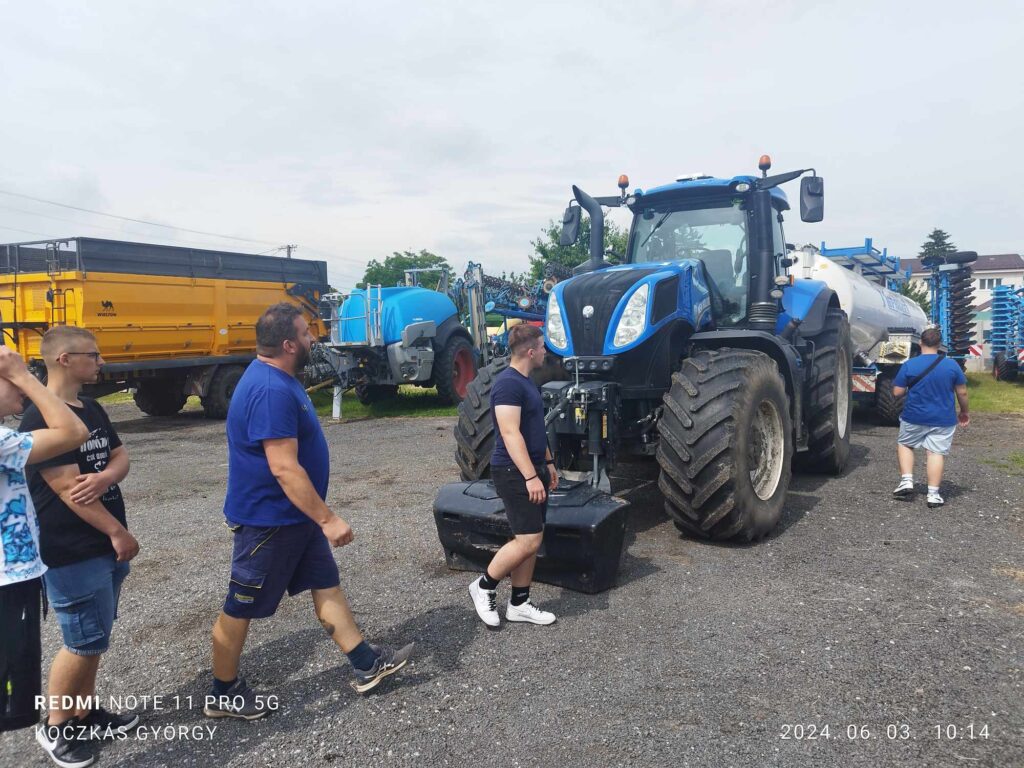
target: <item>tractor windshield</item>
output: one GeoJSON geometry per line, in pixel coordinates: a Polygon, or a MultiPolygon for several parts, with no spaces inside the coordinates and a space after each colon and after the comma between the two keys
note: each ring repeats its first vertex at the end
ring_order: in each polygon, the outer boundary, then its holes
{"type": "Polygon", "coordinates": [[[637,213],[633,225],[628,262],[633,263],[675,262],[684,259],[697,259],[704,262],[711,286],[713,312],[718,325],[739,325],[745,320],[749,280],[747,258],[747,239],[748,214],[742,207],[730,201],[720,206],[685,209],[655,206],[637,213]]]}

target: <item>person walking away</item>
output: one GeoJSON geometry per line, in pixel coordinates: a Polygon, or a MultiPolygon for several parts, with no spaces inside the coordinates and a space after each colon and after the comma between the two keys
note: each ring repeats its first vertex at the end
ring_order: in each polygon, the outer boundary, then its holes
{"type": "Polygon", "coordinates": [[[355,676],[354,689],[363,694],[406,665],[415,645],[411,643],[397,650],[385,645],[371,645],[362,638],[340,585],[339,571],[331,549],[352,543],[354,536],[350,525],[325,504],[330,469],[328,446],[312,402],[295,376],[305,368],[313,339],[303,314],[293,304],[281,303],[268,308],[256,322],[257,358],[247,367],[232,396],[227,416],[228,478],[224,515],[233,535],[233,556],[226,600],[213,629],[213,682],[203,710],[207,716],[257,719],[269,713],[268,698],[255,693],[238,674],[241,653],[252,620],[273,616],[285,591],[292,596],[308,590],[321,625],[348,658],[355,676]]]}
{"type": "MultiPolygon", "coordinates": [[[[139,544],[128,531],[124,501],[118,484],[129,474],[129,456],[104,409],[93,399],[80,395],[83,386],[96,382],[103,363],[94,335],[85,328],[58,325],[45,332],[39,349],[47,370],[47,389],[68,405],[89,432],[77,448],[29,466],[29,487],[39,516],[41,555],[48,568],[44,580],[47,596],[57,616],[64,643],[51,664],[48,688],[49,715],[36,731],[37,741],[58,766],[85,766],[93,761],[91,738],[117,738],[139,724],[138,713],[116,714],[101,706],[96,695],[96,683],[101,657],[109,648],[123,582],[129,572],[129,561],[139,553],[139,544]],[[74,733],[78,737],[72,749],[70,735],[74,733]]],[[[46,423],[41,412],[34,406],[26,408],[21,429],[38,429],[46,423]]]]}
{"type": "Polygon", "coordinates": [[[926,464],[927,482],[927,506],[931,509],[942,507],[945,503],[940,491],[945,459],[949,452],[957,424],[965,428],[970,424],[968,395],[965,374],[957,364],[940,353],[942,338],[939,329],[929,327],[921,335],[921,354],[903,363],[894,380],[893,392],[898,397],[907,395],[901,418],[897,449],[897,455],[901,479],[893,494],[896,498],[911,499],[914,495],[913,469],[915,448],[924,448],[927,454],[926,464]],[[959,405],[959,416],[953,400],[959,405]]]}
{"type": "Polygon", "coordinates": [[[547,493],[557,487],[558,475],[547,441],[543,402],[538,388],[530,379],[531,372],[543,366],[546,353],[542,330],[535,326],[520,324],[509,331],[510,365],[496,377],[490,396],[491,413],[496,427],[495,446],[491,461],[491,474],[495,489],[502,500],[507,518],[514,537],[496,553],[482,576],[470,583],[469,592],[478,616],[490,628],[499,627],[500,619],[496,606],[496,588],[507,575],[511,577],[511,596],[505,612],[507,621],[549,625],[557,619],[553,613],[539,609],[530,601],[530,589],[538,551],[542,543],[547,507],[547,493]]]}

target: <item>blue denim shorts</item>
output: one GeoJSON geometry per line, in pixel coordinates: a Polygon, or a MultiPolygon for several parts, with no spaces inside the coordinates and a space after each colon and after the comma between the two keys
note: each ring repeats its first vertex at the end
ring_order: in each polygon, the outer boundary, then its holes
{"type": "Polygon", "coordinates": [[[230,582],[223,609],[227,615],[238,618],[265,618],[274,614],[286,590],[290,596],[310,589],[327,589],[338,586],[340,582],[338,567],[330,545],[319,526],[311,521],[275,527],[263,527],[247,525],[231,525],[234,537],[230,582]]]}
{"type": "Polygon", "coordinates": [[[130,569],[129,562],[117,562],[114,553],[67,565],[48,569],[43,576],[47,597],[56,614],[62,632],[64,645],[73,654],[84,656],[103,654],[109,647],[112,628],[116,618],[121,586],[130,569]]]}

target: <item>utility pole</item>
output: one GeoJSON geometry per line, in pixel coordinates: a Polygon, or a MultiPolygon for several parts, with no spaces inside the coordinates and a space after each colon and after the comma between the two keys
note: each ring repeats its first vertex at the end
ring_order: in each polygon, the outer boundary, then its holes
{"type": "Polygon", "coordinates": [[[292,258],[292,252],[298,248],[298,244],[287,244],[283,246],[282,245],[282,249],[286,251],[287,258],[292,258]]]}

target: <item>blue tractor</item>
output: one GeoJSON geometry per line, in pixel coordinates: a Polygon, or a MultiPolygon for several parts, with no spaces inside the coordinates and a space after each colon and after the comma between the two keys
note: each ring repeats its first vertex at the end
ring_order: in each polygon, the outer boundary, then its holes
{"type": "MultiPolygon", "coordinates": [[[[823,180],[811,169],[768,176],[772,161],[765,155],[759,164],[762,176],[684,177],[666,185],[627,194],[628,178],[619,178],[620,195],[596,199],[574,186],[574,199],[563,216],[563,245],[576,241],[583,209],[591,216],[590,259],[553,288],[546,305],[545,336],[549,361],[538,382],[545,402],[550,443],[564,475],[607,488],[607,471],[626,457],[654,457],[660,465],[659,485],[668,514],[683,533],[703,538],[758,540],[774,528],[780,518],[794,464],[809,471],[837,474],[845,468],[850,452],[852,346],[848,320],[835,293],[823,282],[789,274],[794,262],[783,235],[783,218],[790,205],[780,186],[800,177],[801,220],[815,223],[823,218],[823,180]],[[621,265],[604,261],[603,207],[627,207],[633,214],[627,253],[621,265]]],[[[459,409],[456,456],[464,481],[488,477],[495,432],[488,408],[489,388],[508,360],[496,360],[479,371],[459,409]]]]}

